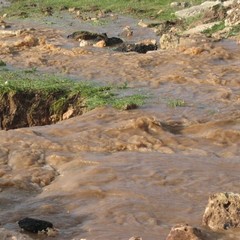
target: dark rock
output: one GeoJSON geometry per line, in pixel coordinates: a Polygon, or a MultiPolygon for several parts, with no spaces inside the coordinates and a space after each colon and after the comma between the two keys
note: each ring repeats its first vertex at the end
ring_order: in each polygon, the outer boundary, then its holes
{"type": "Polygon", "coordinates": [[[90,31],[77,31],[67,36],[67,38],[71,38],[80,41],[84,40],[85,41],[90,41],[91,44],[88,45],[91,45],[98,42],[103,40],[104,41],[106,46],[112,46],[123,43],[123,40],[119,38],[115,37],[111,37],[109,38],[106,33],[101,33],[101,34],[89,32],[90,31]]]}
{"type": "Polygon", "coordinates": [[[88,31],[78,31],[74,32],[66,37],[69,38],[77,40],[92,40],[97,39],[100,35],[101,34],[93,33],[92,33],[88,31]]]}
{"type": "Polygon", "coordinates": [[[47,221],[41,220],[30,218],[29,219],[28,217],[23,219],[18,222],[19,227],[26,231],[28,231],[34,233],[38,233],[40,231],[47,231],[48,228],[53,228],[53,224],[52,223],[47,221]]]}
{"type": "Polygon", "coordinates": [[[201,230],[194,227],[190,226],[187,224],[179,224],[175,226],[171,229],[171,230],[166,240],[205,240],[207,235],[203,234],[201,230]]]}
{"type": "Polygon", "coordinates": [[[215,231],[220,230],[225,230],[235,228],[239,228],[240,226],[240,194],[230,193],[218,193],[214,194],[209,197],[208,204],[206,208],[203,216],[202,223],[210,228],[215,231]]]}
{"type": "Polygon", "coordinates": [[[122,44],[123,42],[123,40],[119,38],[115,37],[110,37],[112,38],[108,38],[104,41],[106,42],[106,46],[113,46],[118,44],[122,44]]]}
{"type": "Polygon", "coordinates": [[[119,46],[119,47],[115,49],[116,51],[125,52],[132,52],[143,53],[147,53],[149,51],[153,51],[158,49],[156,42],[152,41],[144,41],[142,42],[141,42],[133,44],[124,43],[119,46]]]}

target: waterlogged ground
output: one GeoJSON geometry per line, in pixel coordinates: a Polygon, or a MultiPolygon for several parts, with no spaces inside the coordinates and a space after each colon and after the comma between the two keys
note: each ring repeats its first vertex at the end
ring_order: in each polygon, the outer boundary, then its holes
{"type": "MultiPolygon", "coordinates": [[[[6,235],[34,239],[48,239],[45,235],[28,235],[20,233],[16,222],[25,217],[34,217],[51,221],[60,231],[54,239],[121,240],[128,239],[132,236],[140,236],[145,240],[164,240],[172,226],[178,223],[188,223],[208,231],[201,226],[201,220],[209,195],[220,191],[239,192],[240,148],[240,46],[229,40],[218,43],[204,41],[184,46],[177,50],[156,51],[143,55],[135,53],[118,53],[111,50],[91,48],[79,48],[76,42],[65,37],[75,30],[86,30],[106,32],[111,36],[117,36],[126,25],[130,25],[135,32],[129,41],[151,38],[157,38],[151,29],[137,27],[137,20],[121,17],[113,19],[105,25],[97,26],[90,24],[83,24],[77,19],[66,16],[62,18],[51,18],[35,21],[24,20],[18,23],[12,19],[12,30],[35,28],[16,35],[0,35],[0,57],[11,68],[36,68],[41,71],[66,74],[76,79],[117,84],[128,83],[129,91],[142,93],[148,95],[147,103],[139,109],[130,111],[118,111],[107,107],[94,110],[83,115],[49,126],[0,131],[0,207],[1,239],[8,239],[6,235]],[[177,99],[184,100],[182,106],[172,107],[177,99]]],[[[233,240],[240,239],[239,232],[210,233],[210,239],[233,240]]]]}

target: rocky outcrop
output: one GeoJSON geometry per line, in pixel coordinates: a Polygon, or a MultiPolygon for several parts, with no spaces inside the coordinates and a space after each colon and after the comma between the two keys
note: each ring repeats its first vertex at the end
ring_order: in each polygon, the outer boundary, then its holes
{"type": "Polygon", "coordinates": [[[208,203],[203,216],[202,223],[207,226],[211,229],[215,231],[220,230],[225,230],[233,228],[237,228],[240,227],[240,194],[230,193],[225,192],[227,193],[218,193],[214,194],[209,197],[208,203]]]}
{"type": "Polygon", "coordinates": [[[237,3],[233,5],[232,5],[231,9],[227,12],[227,16],[225,21],[225,25],[228,26],[235,26],[240,24],[240,2],[238,3],[237,3]]]}
{"type": "Polygon", "coordinates": [[[199,25],[195,27],[183,32],[184,35],[189,34],[195,34],[200,33],[215,26],[216,25],[220,24],[222,22],[218,21],[216,22],[212,22],[204,24],[199,25]]]}
{"type": "Polygon", "coordinates": [[[94,33],[87,31],[76,31],[66,37],[69,38],[76,40],[93,40],[98,39],[100,40],[104,38],[104,36],[102,34],[94,33]]]}
{"type": "Polygon", "coordinates": [[[185,9],[175,12],[175,15],[179,18],[186,18],[193,17],[199,15],[212,8],[218,6],[222,5],[217,1],[206,1],[207,2],[203,2],[201,5],[193,6],[189,8],[185,9]]]}
{"type": "Polygon", "coordinates": [[[205,240],[207,239],[205,234],[199,229],[188,225],[189,224],[179,224],[175,226],[171,229],[171,230],[166,240],[205,240]]]}

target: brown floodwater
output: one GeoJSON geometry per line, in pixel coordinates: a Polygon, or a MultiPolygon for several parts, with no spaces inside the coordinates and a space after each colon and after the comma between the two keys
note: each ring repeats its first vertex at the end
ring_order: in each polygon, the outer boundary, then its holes
{"type": "MultiPolygon", "coordinates": [[[[71,17],[62,15],[66,17],[56,18],[49,17],[36,21],[23,20],[19,22],[12,20],[12,30],[27,28],[36,28],[16,35],[0,34],[0,57],[11,68],[27,68],[36,67],[40,71],[66,75],[78,80],[94,81],[101,84],[108,83],[119,84],[128,83],[128,93],[146,94],[148,97],[145,105],[136,110],[126,111],[118,111],[108,107],[95,109],[83,115],[49,126],[25,128],[0,132],[0,215],[1,239],[21,239],[21,234],[16,221],[28,216],[51,221],[59,231],[58,235],[51,239],[123,240],[135,236],[140,236],[145,240],[164,240],[173,225],[180,223],[188,223],[210,233],[209,239],[240,239],[239,231],[227,231],[220,233],[211,233],[201,226],[201,219],[210,194],[218,192],[240,192],[240,46],[230,40],[215,43],[204,41],[186,45],[174,50],[160,50],[145,54],[115,52],[110,49],[80,48],[77,43],[65,37],[75,30],[86,30],[106,32],[111,36],[117,36],[126,25],[130,25],[134,31],[132,42],[142,39],[157,38],[152,30],[138,27],[137,20],[126,17],[116,17],[102,26],[85,23],[71,17]],[[185,105],[181,107],[172,107],[168,104],[177,99],[184,99],[185,105]]],[[[49,239],[44,235],[23,234],[31,239],[49,239]]]]}

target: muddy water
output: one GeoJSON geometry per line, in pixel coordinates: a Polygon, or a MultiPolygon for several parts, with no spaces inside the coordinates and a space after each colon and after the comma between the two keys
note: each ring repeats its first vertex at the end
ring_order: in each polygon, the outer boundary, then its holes
{"type": "MultiPolygon", "coordinates": [[[[0,203],[1,208],[0,219],[1,227],[10,231],[20,239],[19,231],[16,221],[27,216],[52,221],[60,233],[53,239],[57,239],[118,240],[128,239],[132,236],[140,236],[144,239],[165,239],[171,227],[178,223],[186,222],[201,228],[201,218],[205,208],[209,194],[221,191],[239,192],[240,147],[240,46],[230,40],[219,43],[202,42],[195,45],[186,45],[177,50],[157,51],[143,55],[132,53],[117,53],[111,50],[88,48],[80,49],[77,42],[67,40],[66,36],[80,24],[77,19],[66,19],[58,19],[59,24],[38,23],[30,22],[14,23],[13,29],[32,27],[36,29],[16,36],[1,36],[1,57],[10,67],[37,67],[38,70],[66,74],[76,79],[118,84],[128,82],[130,92],[147,94],[149,98],[144,106],[137,110],[120,112],[107,107],[94,110],[82,116],[77,117],[49,126],[0,131],[0,203]],[[183,99],[186,106],[173,108],[168,105],[172,99],[183,99]]],[[[120,28],[129,23],[136,31],[136,38],[153,38],[153,33],[148,30],[143,34],[136,21],[123,19],[116,24],[116,32],[120,33],[120,28]]],[[[210,239],[240,239],[239,232],[210,233],[210,239]]],[[[112,35],[113,26],[105,25],[100,30],[112,35]]],[[[47,239],[46,236],[25,235],[31,239],[47,239]]],[[[85,30],[92,30],[95,26],[84,24],[85,30]]]]}

